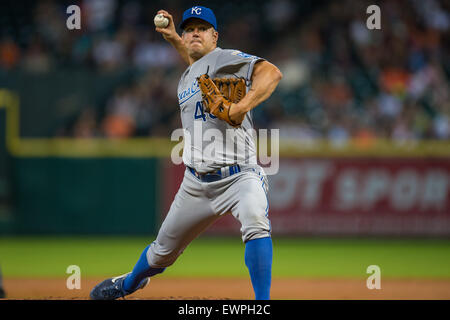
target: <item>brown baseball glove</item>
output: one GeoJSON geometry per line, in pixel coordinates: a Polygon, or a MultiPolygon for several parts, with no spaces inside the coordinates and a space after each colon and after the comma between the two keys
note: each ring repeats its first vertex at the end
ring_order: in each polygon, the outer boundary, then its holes
{"type": "Polygon", "coordinates": [[[246,86],[244,78],[219,78],[211,79],[207,74],[203,74],[198,79],[199,86],[202,92],[202,97],[205,109],[205,111],[210,113],[234,127],[240,126],[245,117],[245,114],[239,119],[232,120],[229,115],[232,103],[237,103],[246,95],[246,86]]]}

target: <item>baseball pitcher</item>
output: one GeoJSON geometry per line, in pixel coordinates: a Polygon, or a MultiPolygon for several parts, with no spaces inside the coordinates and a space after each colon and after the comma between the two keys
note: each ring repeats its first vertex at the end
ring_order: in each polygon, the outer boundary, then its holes
{"type": "Polygon", "coordinates": [[[264,59],[235,50],[223,49],[217,46],[219,36],[216,19],[212,10],[201,6],[195,6],[185,11],[180,27],[183,31],[181,37],[176,32],[172,16],[164,10],[159,11],[170,21],[166,28],[156,28],[189,65],[181,76],[177,92],[184,135],[183,161],[186,168],[183,180],[154,242],[145,248],[131,273],[102,281],[90,293],[91,299],[110,300],[126,296],[145,286],[151,277],[162,272],[175,262],[189,244],[193,240],[215,221],[226,214],[232,214],[241,224],[242,239],[245,244],[245,263],[249,271],[256,299],[261,300],[270,299],[272,256],[271,226],[268,216],[268,184],[266,175],[256,160],[256,149],[252,134],[253,124],[251,110],[269,97],[283,76],[278,68],[264,59]],[[212,147],[210,140],[215,140],[212,147]]]}

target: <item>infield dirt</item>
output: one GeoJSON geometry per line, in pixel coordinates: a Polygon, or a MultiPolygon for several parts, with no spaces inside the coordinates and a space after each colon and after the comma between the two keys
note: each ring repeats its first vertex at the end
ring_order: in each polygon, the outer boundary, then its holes
{"type": "MultiPolygon", "coordinates": [[[[272,280],[272,299],[295,300],[341,300],[404,299],[408,300],[425,299],[445,300],[450,299],[450,280],[416,280],[396,280],[386,279],[381,282],[381,289],[375,289],[369,290],[366,286],[366,279],[313,279],[281,278],[272,280]]],[[[160,278],[154,277],[147,287],[132,294],[126,299],[173,300],[179,300],[236,299],[241,300],[253,299],[250,279],[234,278],[217,279],[191,278],[160,278]]],[[[81,281],[81,289],[68,290],[66,286],[66,279],[62,278],[35,279],[15,278],[5,278],[4,283],[7,299],[81,300],[88,299],[90,290],[99,282],[105,279],[85,279],[81,281]]]]}

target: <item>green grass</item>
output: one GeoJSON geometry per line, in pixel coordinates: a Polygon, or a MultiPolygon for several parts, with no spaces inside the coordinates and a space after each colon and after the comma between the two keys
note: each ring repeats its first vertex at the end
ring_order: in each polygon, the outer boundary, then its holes
{"type": "MultiPolygon", "coordinates": [[[[450,278],[450,240],[415,239],[411,240],[397,239],[296,239],[274,238],[273,277],[340,277],[367,278],[366,268],[370,265],[378,265],[381,269],[381,276],[391,278],[450,278]]],[[[67,277],[66,270],[69,265],[79,265],[83,276],[101,277],[120,274],[130,271],[145,247],[154,238],[144,238],[46,237],[0,237],[0,267],[5,277],[67,277]]],[[[247,277],[248,273],[244,261],[244,247],[239,238],[211,238],[201,237],[193,242],[173,265],[164,272],[166,277],[247,277]]]]}

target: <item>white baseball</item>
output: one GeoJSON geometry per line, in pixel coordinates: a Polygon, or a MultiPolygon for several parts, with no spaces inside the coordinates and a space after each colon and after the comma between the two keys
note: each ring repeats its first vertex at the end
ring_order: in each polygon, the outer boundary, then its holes
{"type": "Polygon", "coordinates": [[[162,14],[157,14],[154,19],[154,23],[156,27],[160,28],[164,28],[168,26],[169,22],[168,18],[164,17],[164,15],[162,14]]]}

